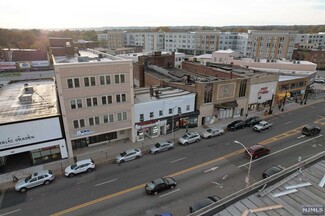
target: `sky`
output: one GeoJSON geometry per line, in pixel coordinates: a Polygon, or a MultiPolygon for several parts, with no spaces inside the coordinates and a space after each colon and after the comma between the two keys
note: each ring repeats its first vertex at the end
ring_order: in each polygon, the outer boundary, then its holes
{"type": "Polygon", "coordinates": [[[56,0],[52,1],[30,0],[26,1],[18,0],[0,0],[0,5],[2,9],[0,13],[0,28],[13,29],[63,29],[78,28],[111,27],[152,26],[152,27],[165,26],[210,26],[219,27],[223,26],[262,25],[314,25],[325,24],[325,0],[212,0],[125,0],[121,1],[111,0],[83,1],[85,0],[56,0]]]}

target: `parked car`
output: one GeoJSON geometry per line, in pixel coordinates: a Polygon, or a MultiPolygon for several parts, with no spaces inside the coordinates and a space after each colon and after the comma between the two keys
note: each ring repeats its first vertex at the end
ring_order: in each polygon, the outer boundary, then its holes
{"type": "Polygon", "coordinates": [[[187,133],[178,139],[179,143],[183,145],[188,145],[188,144],[200,141],[200,139],[201,139],[199,134],[196,132],[191,132],[187,133]]]}
{"type": "Polygon", "coordinates": [[[194,204],[189,207],[190,213],[192,213],[198,211],[198,210],[203,208],[213,203],[218,201],[221,198],[215,198],[217,197],[208,196],[210,197],[206,197],[203,199],[194,203],[194,204]]]}
{"type": "Polygon", "coordinates": [[[32,174],[26,178],[19,180],[15,185],[15,190],[21,192],[25,192],[30,188],[35,187],[41,185],[47,185],[52,181],[54,180],[54,176],[52,171],[50,170],[42,170],[44,171],[36,172],[32,174]]]}
{"type": "Polygon", "coordinates": [[[149,151],[149,153],[154,154],[161,152],[170,150],[174,149],[174,143],[170,141],[162,141],[164,142],[159,142],[157,143],[147,151],[149,151]]]}
{"type": "Polygon", "coordinates": [[[273,165],[273,166],[267,169],[262,173],[262,177],[265,178],[269,177],[279,172],[280,172],[285,169],[285,168],[280,165],[273,165]]]}
{"type": "Polygon", "coordinates": [[[155,216],[172,216],[172,214],[168,212],[166,212],[159,214],[155,214],[155,216]]]}
{"type": "Polygon", "coordinates": [[[145,189],[148,194],[152,194],[155,195],[162,191],[169,189],[173,189],[177,184],[175,180],[173,178],[169,177],[164,177],[151,181],[151,182],[146,184],[145,189]]]}
{"type": "Polygon", "coordinates": [[[246,149],[250,152],[245,151],[245,155],[250,158],[250,154],[251,154],[253,159],[255,159],[259,157],[261,157],[265,155],[269,154],[270,151],[271,150],[263,145],[256,144],[256,145],[251,146],[248,148],[246,149]]]}
{"type": "Polygon", "coordinates": [[[325,83],[325,80],[323,79],[317,78],[313,81],[316,83],[325,83]]]}
{"type": "Polygon", "coordinates": [[[125,150],[125,151],[121,153],[116,156],[116,163],[122,163],[128,161],[135,160],[133,159],[138,159],[142,157],[142,153],[140,149],[129,149],[125,150]]]}
{"type": "Polygon", "coordinates": [[[215,136],[219,136],[223,134],[224,134],[224,130],[219,128],[210,128],[206,129],[203,133],[202,131],[201,136],[203,138],[210,138],[215,136]]]}
{"type": "Polygon", "coordinates": [[[231,122],[233,123],[228,124],[227,129],[227,130],[231,131],[235,131],[235,130],[244,128],[245,126],[245,122],[242,120],[237,120],[235,121],[231,122]]]}
{"type": "Polygon", "coordinates": [[[246,127],[250,127],[255,125],[262,121],[262,120],[261,118],[257,116],[255,116],[247,118],[244,122],[246,127]]]}
{"type": "Polygon", "coordinates": [[[76,163],[72,165],[67,167],[65,170],[65,176],[70,177],[72,177],[77,174],[81,173],[86,172],[90,173],[91,172],[95,169],[95,164],[93,160],[91,159],[84,159],[86,160],[81,160],[76,162],[76,163]]]}
{"type": "Polygon", "coordinates": [[[319,134],[321,130],[320,127],[313,125],[308,125],[302,128],[302,134],[309,136],[315,135],[319,134]]]}
{"type": "Polygon", "coordinates": [[[259,123],[254,125],[253,128],[254,131],[261,132],[264,130],[269,129],[271,129],[272,125],[273,124],[266,121],[260,121],[259,123]]]}

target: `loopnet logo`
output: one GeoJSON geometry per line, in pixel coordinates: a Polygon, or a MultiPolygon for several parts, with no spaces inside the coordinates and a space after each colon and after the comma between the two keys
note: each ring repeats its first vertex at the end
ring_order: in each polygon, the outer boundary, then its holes
{"type": "Polygon", "coordinates": [[[303,205],[302,208],[302,215],[324,215],[324,205],[303,205]]]}

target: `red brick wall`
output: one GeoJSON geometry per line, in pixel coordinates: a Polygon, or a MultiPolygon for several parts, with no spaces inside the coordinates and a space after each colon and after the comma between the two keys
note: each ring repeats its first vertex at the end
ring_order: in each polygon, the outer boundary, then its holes
{"type": "Polygon", "coordinates": [[[144,65],[143,64],[133,63],[133,73],[134,79],[139,80],[139,87],[144,87],[145,85],[144,67],[144,65]]]}
{"type": "Polygon", "coordinates": [[[175,56],[173,55],[168,55],[170,54],[166,55],[161,55],[143,56],[138,56],[139,62],[144,63],[146,61],[150,62],[153,66],[154,65],[165,68],[173,68],[175,63],[174,64],[175,58],[175,56]]]}
{"type": "Polygon", "coordinates": [[[150,87],[150,85],[155,86],[160,86],[161,84],[161,83],[160,79],[148,73],[144,73],[145,86],[148,87],[150,87]]]}

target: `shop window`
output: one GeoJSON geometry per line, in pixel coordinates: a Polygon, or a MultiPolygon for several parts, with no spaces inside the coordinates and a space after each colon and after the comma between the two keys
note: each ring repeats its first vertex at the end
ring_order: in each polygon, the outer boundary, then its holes
{"type": "Polygon", "coordinates": [[[159,116],[163,116],[163,110],[159,110],[159,116]]]}
{"type": "Polygon", "coordinates": [[[144,114],[140,114],[140,121],[144,121],[144,114]]]}
{"type": "Polygon", "coordinates": [[[150,118],[153,118],[154,117],[154,113],[152,112],[150,112],[150,118]]]}
{"type": "Polygon", "coordinates": [[[173,114],[173,109],[171,107],[169,110],[169,114],[173,114]]]}

